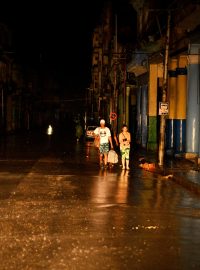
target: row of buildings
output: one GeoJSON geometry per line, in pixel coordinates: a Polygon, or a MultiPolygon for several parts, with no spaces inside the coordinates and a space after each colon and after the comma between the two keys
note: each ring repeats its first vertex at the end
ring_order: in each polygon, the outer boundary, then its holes
{"type": "Polygon", "coordinates": [[[137,143],[150,150],[157,151],[159,147],[161,117],[165,121],[165,150],[167,154],[186,154],[187,158],[200,156],[200,127],[199,123],[200,111],[199,103],[200,89],[200,71],[199,67],[200,61],[200,1],[175,0],[160,4],[160,1],[141,1],[129,0],[129,7],[132,11],[132,19],[134,27],[134,39],[130,42],[121,42],[119,38],[121,29],[118,20],[119,11],[114,10],[112,4],[107,4],[103,10],[101,23],[94,29],[92,45],[93,44],[91,79],[91,83],[87,93],[88,115],[92,115],[97,121],[99,117],[104,117],[111,124],[113,129],[119,131],[123,123],[127,123],[137,143]]]}
{"type": "Polygon", "coordinates": [[[64,117],[69,109],[71,109],[69,103],[66,107],[65,100],[64,91],[58,81],[53,71],[54,70],[47,69],[43,61],[41,53],[37,54],[34,64],[24,64],[20,57],[14,45],[15,43],[12,37],[12,30],[4,23],[0,23],[0,135],[5,134],[11,134],[20,131],[27,131],[37,129],[42,129],[46,130],[46,127],[50,124],[56,125],[61,122],[66,120],[64,117]]]}

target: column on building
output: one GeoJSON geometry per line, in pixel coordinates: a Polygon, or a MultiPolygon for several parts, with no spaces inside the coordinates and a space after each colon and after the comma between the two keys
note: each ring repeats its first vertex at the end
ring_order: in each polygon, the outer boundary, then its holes
{"type": "Polygon", "coordinates": [[[137,125],[136,138],[136,142],[137,144],[141,144],[141,99],[142,87],[140,87],[142,86],[138,87],[137,92],[137,113],[136,111],[137,115],[137,125]]]}
{"type": "Polygon", "coordinates": [[[130,117],[129,127],[129,131],[131,132],[133,139],[132,141],[135,142],[136,134],[136,129],[137,125],[136,120],[137,114],[136,110],[137,102],[136,94],[134,86],[133,88],[130,95],[130,114],[129,119],[130,117]]]}
{"type": "Polygon", "coordinates": [[[176,99],[177,97],[176,108],[176,118],[174,124],[174,128],[175,134],[174,138],[175,148],[175,154],[185,153],[186,139],[186,105],[187,85],[187,58],[185,55],[181,55],[178,59],[178,67],[176,68],[177,78],[177,94],[176,99]]]}
{"type": "Polygon", "coordinates": [[[148,147],[147,146],[147,130],[148,132],[147,125],[147,112],[148,96],[148,87],[147,85],[143,85],[141,91],[142,89],[141,98],[141,146],[144,148],[148,147]]]}
{"type": "Polygon", "coordinates": [[[171,59],[170,58],[169,67],[168,88],[168,92],[167,99],[169,103],[169,113],[168,118],[166,121],[166,153],[169,155],[173,155],[174,153],[174,148],[175,144],[174,139],[174,124],[176,116],[176,109],[177,97],[176,99],[177,93],[177,75],[176,71],[178,62],[179,61],[175,58],[171,59]]]}
{"type": "Polygon", "coordinates": [[[126,124],[129,128],[129,106],[130,108],[129,104],[129,101],[130,97],[129,99],[130,95],[130,86],[126,86],[126,111],[125,109],[126,115],[126,124]]]}
{"type": "Polygon", "coordinates": [[[187,113],[186,136],[186,158],[190,158],[194,156],[200,155],[199,131],[199,118],[200,118],[199,114],[200,110],[199,109],[200,87],[199,83],[200,79],[199,77],[200,75],[200,59],[199,55],[200,49],[200,44],[192,44],[189,49],[188,62],[188,78],[187,101],[187,113]]]}
{"type": "Polygon", "coordinates": [[[148,97],[149,97],[148,104],[148,136],[147,149],[152,150],[157,150],[157,93],[158,69],[158,65],[156,64],[150,64],[149,74],[149,78],[148,97]]]}
{"type": "Polygon", "coordinates": [[[117,120],[118,124],[117,123],[118,129],[117,128],[119,134],[121,132],[121,130],[123,123],[123,94],[121,93],[119,94],[118,105],[118,110],[117,112],[118,118],[117,120]]]}
{"type": "Polygon", "coordinates": [[[6,130],[7,132],[11,132],[13,127],[13,108],[12,95],[9,95],[7,98],[6,110],[7,114],[6,121],[6,130]]]}

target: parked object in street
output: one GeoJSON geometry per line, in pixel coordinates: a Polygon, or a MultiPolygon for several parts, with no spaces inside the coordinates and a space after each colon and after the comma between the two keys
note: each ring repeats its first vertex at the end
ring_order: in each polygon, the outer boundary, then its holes
{"type": "Polygon", "coordinates": [[[140,157],[142,158],[139,158],[139,163],[140,161],[139,167],[149,171],[155,171],[156,169],[156,164],[155,163],[147,162],[144,157],[140,157]]]}
{"type": "Polygon", "coordinates": [[[161,175],[163,180],[168,180],[173,178],[173,174],[163,175],[163,171],[155,164],[157,163],[151,162],[147,162],[145,158],[144,157],[140,157],[142,158],[139,158],[139,163],[140,161],[139,167],[147,171],[154,172],[152,173],[157,173],[161,175]]]}
{"type": "Polygon", "coordinates": [[[94,130],[98,127],[96,126],[87,126],[85,136],[86,139],[94,139],[94,130]]]}
{"type": "Polygon", "coordinates": [[[150,163],[146,162],[144,163],[139,165],[140,167],[146,170],[151,171],[155,171],[156,168],[155,163],[150,163]]]}

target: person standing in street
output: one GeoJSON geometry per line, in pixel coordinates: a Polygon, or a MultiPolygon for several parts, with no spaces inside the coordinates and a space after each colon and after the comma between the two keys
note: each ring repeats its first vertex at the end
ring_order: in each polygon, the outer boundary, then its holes
{"type": "Polygon", "coordinates": [[[125,169],[129,170],[130,169],[129,166],[130,151],[131,135],[128,129],[127,125],[123,125],[121,133],[119,135],[120,150],[122,163],[122,167],[123,171],[125,169]]]}
{"type": "Polygon", "coordinates": [[[76,128],[76,139],[78,143],[81,138],[83,134],[83,129],[80,123],[77,123],[76,128]]]}
{"type": "Polygon", "coordinates": [[[94,134],[97,138],[98,136],[100,141],[99,152],[99,156],[100,166],[103,167],[107,168],[108,158],[108,153],[110,149],[110,147],[111,145],[111,149],[113,149],[113,144],[112,140],[111,133],[110,129],[105,125],[105,121],[106,120],[102,119],[100,121],[100,127],[98,127],[94,130],[94,134]],[[110,142],[110,145],[109,144],[110,142]]]}

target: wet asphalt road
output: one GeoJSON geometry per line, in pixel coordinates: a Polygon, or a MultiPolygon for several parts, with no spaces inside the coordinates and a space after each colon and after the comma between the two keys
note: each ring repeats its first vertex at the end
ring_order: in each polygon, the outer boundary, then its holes
{"type": "Polygon", "coordinates": [[[0,171],[0,269],[60,269],[74,270],[85,269],[104,269],[165,270],[200,269],[200,199],[172,181],[142,170],[138,168],[135,156],[132,160],[131,170],[123,172],[120,166],[102,171],[98,166],[98,153],[91,142],[76,143],[67,139],[29,136],[11,137],[1,140],[0,171]]]}

